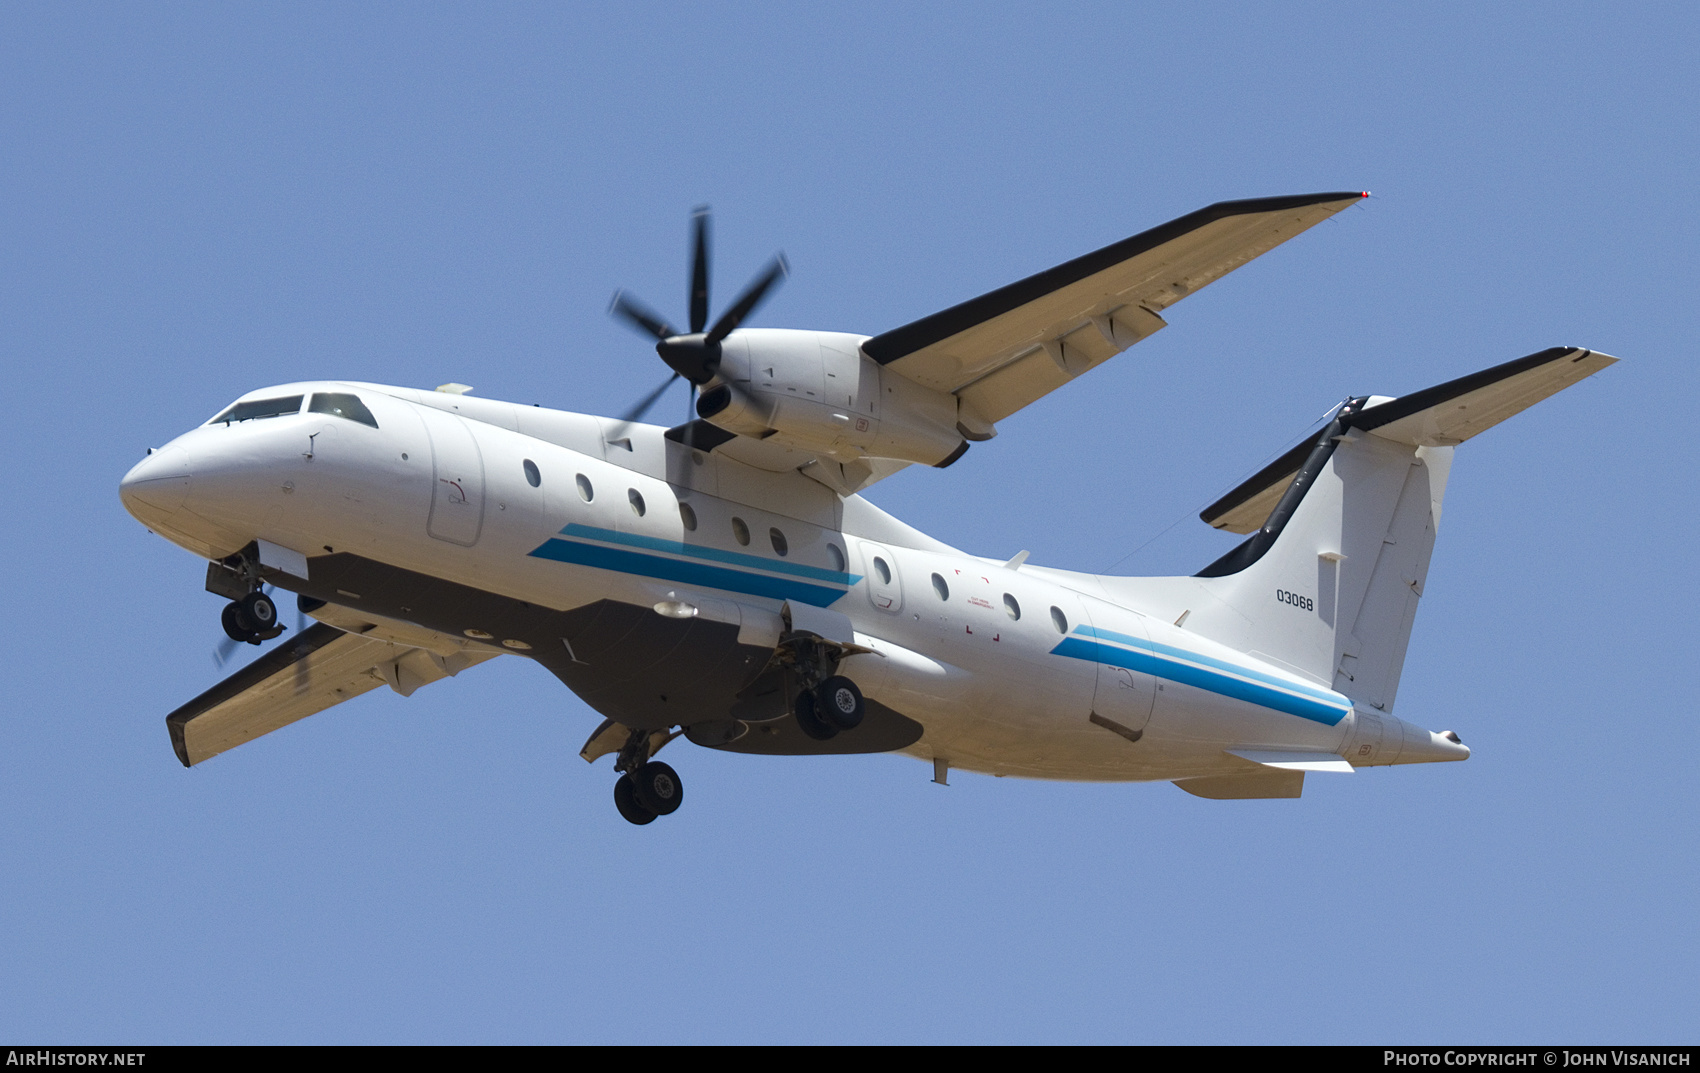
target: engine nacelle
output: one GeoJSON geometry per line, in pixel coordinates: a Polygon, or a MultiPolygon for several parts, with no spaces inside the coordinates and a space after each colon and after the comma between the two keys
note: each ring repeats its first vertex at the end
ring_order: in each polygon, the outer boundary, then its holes
{"type": "Polygon", "coordinates": [[[897,459],[936,466],[950,464],[967,448],[954,395],[932,390],[888,370],[862,354],[859,346],[868,337],[851,334],[777,329],[737,330],[724,341],[718,371],[699,399],[698,414],[718,427],[740,435],[766,439],[847,464],[867,458],[897,459]]]}

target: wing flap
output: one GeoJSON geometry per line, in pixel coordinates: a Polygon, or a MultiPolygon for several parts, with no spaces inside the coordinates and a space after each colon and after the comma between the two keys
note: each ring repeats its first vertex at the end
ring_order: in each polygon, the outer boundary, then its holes
{"type": "Polygon", "coordinates": [[[1355,191],[1221,202],[866,341],[862,350],[872,359],[925,386],[952,393],[974,386],[1014,364],[1023,368],[966,394],[988,420],[998,420],[1163,327],[1163,309],[1364,197],[1355,191]]]}
{"type": "Polygon", "coordinates": [[[423,648],[350,632],[320,622],[270,651],[170,714],[166,720],[174,752],[187,767],[386,684],[405,697],[424,684],[448,677],[469,666],[499,654],[493,651],[464,650],[447,656],[423,648]]]}

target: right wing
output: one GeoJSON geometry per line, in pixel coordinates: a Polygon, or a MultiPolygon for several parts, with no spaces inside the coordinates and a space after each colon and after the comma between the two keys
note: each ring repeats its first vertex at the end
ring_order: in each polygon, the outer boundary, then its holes
{"type": "Polygon", "coordinates": [[[170,714],[166,721],[175,753],[187,767],[385,684],[403,695],[502,653],[497,650],[391,620],[372,622],[336,605],[327,605],[314,615],[324,620],[270,651],[170,714]]]}
{"type": "Polygon", "coordinates": [[[1367,196],[1354,191],[1220,202],[863,342],[861,351],[875,361],[924,386],[956,395],[984,422],[996,423],[1164,326],[1161,314],[1168,306],[1367,196]]]}
{"type": "Polygon", "coordinates": [[[778,473],[799,471],[832,489],[842,496],[852,495],[912,464],[906,460],[872,457],[855,464],[863,468],[863,472],[853,478],[845,473],[846,467],[814,451],[785,446],[770,440],[738,435],[724,430],[705,420],[696,419],[665,431],[665,438],[703,452],[717,454],[757,469],[778,473]]]}

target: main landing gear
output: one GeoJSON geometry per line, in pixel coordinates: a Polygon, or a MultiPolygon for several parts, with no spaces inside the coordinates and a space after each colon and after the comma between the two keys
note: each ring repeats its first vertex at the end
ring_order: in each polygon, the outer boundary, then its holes
{"type": "Polygon", "coordinates": [[[811,635],[799,633],[787,638],[780,648],[779,657],[798,690],[791,703],[792,714],[803,733],[814,740],[824,741],[860,725],[865,713],[865,703],[858,687],[849,678],[835,673],[841,653],[840,649],[811,635]]]}
{"type": "Polygon", "coordinates": [[[623,818],[634,825],[647,825],[659,816],[671,814],[679,808],[683,798],[682,782],[676,772],[666,763],[650,760],[652,733],[633,729],[614,766],[621,774],[615,785],[614,796],[616,807],[623,818]]]}
{"type": "Polygon", "coordinates": [[[832,675],[822,679],[812,690],[805,685],[793,701],[792,710],[799,727],[810,738],[823,741],[830,739],[840,732],[855,729],[862,721],[865,711],[865,704],[859,689],[848,677],[832,675]]]}
{"type": "MultiPolygon", "coordinates": [[[[810,738],[821,742],[855,729],[864,721],[865,701],[855,682],[835,671],[846,652],[870,651],[828,641],[811,633],[795,632],[783,638],[767,673],[783,674],[784,687],[793,693],[789,709],[799,728],[810,738]]],[[[618,730],[627,731],[614,766],[619,775],[614,788],[615,804],[621,816],[633,825],[646,825],[677,810],[683,799],[682,782],[673,768],[650,758],[678,731],[627,729],[610,717],[593,735],[579,755],[590,761],[613,750],[618,730]]],[[[779,718],[778,711],[767,718],[779,718]]]]}
{"type": "Polygon", "coordinates": [[[661,815],[667,815],[676,810],[682,802],[682,785],[676,772],[667,764],[657,761],[651,761],[641,766],[635,774],[629,772],[621,775],[615,785],[614,795],[616,806],[623,818],[636,825],[646,825],[661,815]]]}

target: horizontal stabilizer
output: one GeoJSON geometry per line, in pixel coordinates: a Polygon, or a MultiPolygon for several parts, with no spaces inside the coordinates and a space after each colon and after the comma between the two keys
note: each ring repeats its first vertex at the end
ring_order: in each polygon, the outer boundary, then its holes
{"type": "Polygon", "coordinates": [[[1350,763],[1335,753],[1244,749],[1225,750],[1231,755],[1274,769],[1292,771],[1322,771],[1344,773],[1351,773],[1355,770],[1350,763]]]}
{"type": "MultiPolygon", "coordinates": [[[[1349,427],[1413,446],[1454,446],[1619,360],[1614,357],[1585,349],[1559,346],[1392,400],[1370,404],[1350,419],[1349,427]]],[[[1202,511],[1199,517],[1213,527],[1246,535],[1260,529],[1313,448],[1314,433],[1202,511]]]]}

